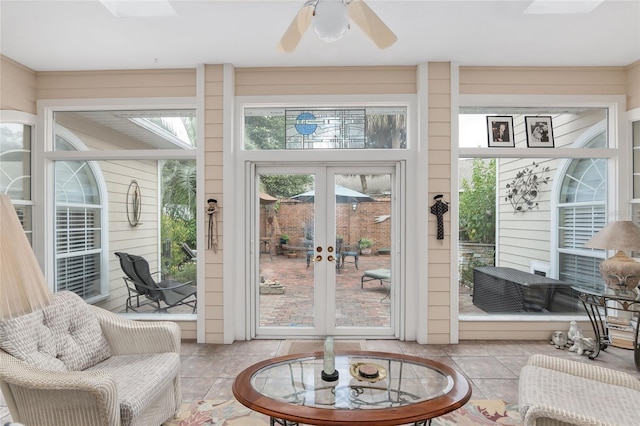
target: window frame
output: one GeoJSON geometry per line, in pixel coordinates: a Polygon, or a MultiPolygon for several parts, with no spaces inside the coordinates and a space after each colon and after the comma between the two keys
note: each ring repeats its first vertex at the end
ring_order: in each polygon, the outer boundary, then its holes
{"type": "MultiPolygon", "coordinates": [[[[590,107],[607,109],[608,148],[469,148],[459,147],[459,143],[451,148],[455,164],[451,191],[453,204],[458,205],[458,168],[457,160],[463,158],[561,158],[568,159],[593,158],[603,158],[607,160],[607,177],[608,187],[606,204],[609,212],[607,220],[628,220],[629,215],[628,200],[630,200],[630,180],[623,177],[631,175],[630,151],[630,139],[626,137],[627,131],[625,109],[626,97],[614,95],[593,96],[535,95],[460,95],[453,116],[452,129],[452,140],[459,141],[458,122],[461,108],[531,108],[590,107]]],[[[511,321],[540,321],[539,317],[528,315],[512,315],[504,316],[494,314],[487,317],[492,320],[511,321]]],[[[452,220],[452,249],[458,258],[459,228],[457,210],[452,220]]],[[[552,205],[550,221],[553,229],[550,240],[550,250],[557,246],[557,210],[552,205]]],[[[451,279],[451,292],[456,295],[455,300],[459,300],[458,279],[451,279]]],[[[459,314],[459,321],[478,321],[478,316],[459,314]]],[[[557,255],[551,255],[551,270],[557,274],[557,255]]],[[[545,320],[566,320],[566,316],[545,315],[545,320]]]]}
{"type": "MultiPolygon", "coordinates": [[[[99,294],[85,299],[86,303],[96,303],[109,297],[109,274],[105,272],[109,269],[108,248],[109,222],[106,212],[108,205],[108,195],[107,186],[99,165],[94,161],[83,160],[88,166],[95,179],[99,201],[99,205],[92,205],[76,203],[65,203],[61,207],[56,198],[57,182],[54,188],[54,212],[55,218],[53,224],[54,251],[52,252],[55,259],[53,263],[54,271],[52,283],[53,291],[58,291],[58,260],[62,258],[78,257],[99,253],[99,269],[100,273],[99,294]],[[58,229],[57,220],[59,207],[70,208],[97,208],[100,212],[100,249],[75,251],[71,256],[68,252],[63,254],[58,253],[58,229]]],[[[89,151],[81,139],[71,131],[59,125],[54,125],[54,137],[61,137],[77,151],[89,151]]],[[[58,160],[53,163],[55,169],[55,164],[66,160],[58,160]]]]}
{"type": "MultiPolygon", "coordinates": [[[[55,272],[55,260],[50,254],[55,250],[55,239],[53,234],[55,227],[55,205],[53,184],[54,180],[53,162],[58,161],[145,160],[158,160],[187,159],[196,161],[198,179],[197,194],[198,206],[197,235],[203,239],[198,242],[199,246],[204,245],[201,212],[204,212],[204,189],[202,184],[204,172],[204,139],[203,128],[204,118],[196,97],[177,97],[173,98],[126,98],[94,99],[63,99],[37,100],[38,116],[38,130],[36,134],[37,158],[35,168],[38,173],[34,186],[38,191],[38,204],[42,205],[37,219],[43,226],[36,254],[42,265],[46,277],[53,277],[55,272]],[[54,112],[121,110],[162,110],[165,109],[195,109],[198,122],[197,149],[127,150],[54,151],[54,112]]],[[[123,314],[130,318],[147,320],[168,319],[175,321],[194,321],[194,314],[156,314],[123,314]]],[[[204,318],[204,309],[199,309],[196,315],[199,330],[204,318]]],[[[204,262],[198,262],[197,277],[204,277],[204,262]]],[[[203,285],[198,284],[198,298],[204,298],[203,285]]],[[[110,253],[107,240],[103,244],[103,250],[106,256],[110,253]]],[[[108,266],[102,273],[109,274],[108,266]]],[[[200,284],[205,280],[199,279],[200,284]]]]}

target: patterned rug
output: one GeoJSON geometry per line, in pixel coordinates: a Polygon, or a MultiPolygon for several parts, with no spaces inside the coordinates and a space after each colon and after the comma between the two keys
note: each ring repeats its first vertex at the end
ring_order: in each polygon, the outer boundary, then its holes
{"type": "MultiPolygon", "coordinates": [[[[297,353],[303,353],[323,351],[324,349],[324,340],[285,340],[281,345],[276,356],[282,356],[297,353]]],[[[364,350],[366,342],[365,340],[334,340],[334,349],[336,352],[347,351],[359,351],[364,350]]]]}
{"type": "MultiPolygon", "coordinates": [[[[250,410],[234,400],[221,401],[206,400],[189,403],[184,403],[174,419],[163,424],[163,426],[204,426],[208,425],[229,426],[269,426],[269,420],[267,416],[250,410]]],[[[472,400],[456,411],[437,418],[432,421],[432,426],[443,426],[492,425],[521,425],[517,405],[498,400],[472,400]]]]}

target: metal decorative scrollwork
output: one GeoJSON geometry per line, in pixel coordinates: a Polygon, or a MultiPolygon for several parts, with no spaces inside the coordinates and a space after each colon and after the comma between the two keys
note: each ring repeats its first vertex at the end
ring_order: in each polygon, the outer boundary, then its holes
{"type": "Polygon", "coordinates": [[[140,188],[136,180],[132,180],[128,188],[126,198],[126,212],[128,221],[131,226],[138,226],[140,223],[142,203],[141,194],[140,188]]]}

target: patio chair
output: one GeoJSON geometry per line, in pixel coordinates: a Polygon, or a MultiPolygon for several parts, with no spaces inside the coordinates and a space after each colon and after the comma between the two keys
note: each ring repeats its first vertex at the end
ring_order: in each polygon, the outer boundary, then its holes
{"type": "MultiPolygon", "coordinates": [[[[348,257],[353,257],[354,261],[348,263],[354,263],[356,270],[358,270],[358,260],[359,254],[356,247],[356,250],[347,250],[341,251],[340,256],[341,254],[341,268],[344,268],[347,256],[348,257]]],[[[359,247],[360,243],[358,240],[357,247],[359,247]]]]}
{"type": "Polygon", "coordinates": [[[182,272],[184,265],[192,262],[196,262],[197,258],[196,257],[196,252],[190,248],[190,246],[185,242],[183,242],[181,246],[181,250],[182,250],[185,256],[183,260],[177,265],[178,270],[182,272]]]}
{"type": "Polygon", "coordinates": [[[156,306],[155,312],[167,312],[168,309],[178,306],[188,306],[192,308],[192,312],[195,313],[197,308],[196,287],[192,285],[192,282],[181,283],[173,280],[162,280],[158,282],[154,279],[149,267],[148,261],[144,258],[140,256],[119,252],[115,253],[120,259],[121,266],[127,277],[126,281],[128,290],[136,289],[131,292],[126,304],[126,310],[131,309],[135,311],[132,305],[132,298],[135,297],[137,307],[139,307],[139,297],[144,296],[156,306]]]}
{"type": "Polygon", "coordinates": [[[390,296],[391,273],[390,269],[378,269],[374,270],[368,270],[364,272],[361,278],[361,288],[364,288],[364,283],[368,281],[378,280],[380,285],[386,290],[386,295],[381,301],[391,297],[390,296]]]}
{"type": "MultiPolygon", "coordinates": [[[[140,300],[140,296],[145,296],[149,295],[149,290],[139,278],[133,268],[133,262],[128,253],[122,252],[117,252],[113,253],[119,258],[121,268],[126,276],[122,278],[125,283],[128,292],[128,296],[125,305],[126,312],[129,312],[130,309],[135,312],[139,312],[136,309],[141,307],[140,300]],[[135,303],[135,309],[133,304],[133,303],[135,303]]],[[[142,304],[142,306],[151,304],[154,301],[150,300],[142,304]]]]}

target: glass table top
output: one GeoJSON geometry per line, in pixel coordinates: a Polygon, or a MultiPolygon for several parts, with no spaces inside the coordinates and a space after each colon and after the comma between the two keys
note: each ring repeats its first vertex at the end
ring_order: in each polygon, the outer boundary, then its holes
{"type": "Polygon", "coordinates": [[[275,400],[301,406],[329,409],[383,409],[406,406],[430,400],[444,395],[451,391],[454,385],[454,379],[447,373],[434,366],[414,361],[397,358],[337,354],[335,358],[335,367],[339,374],[338,380],[331,382],[322,380],[323,358],[314,356],[292,359],[267,365],[255,372],[250,379],[251,388],[262,395],[275,400]]]}

